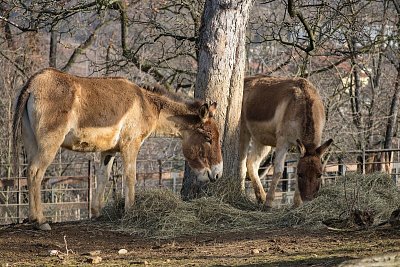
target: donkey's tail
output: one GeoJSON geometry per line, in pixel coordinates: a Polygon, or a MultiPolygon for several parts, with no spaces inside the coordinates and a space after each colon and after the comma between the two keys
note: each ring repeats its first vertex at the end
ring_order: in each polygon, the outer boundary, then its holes
{"type": "Polygon", "coordinates": [[[22,88],[18,96],[17,101],[15,107],[12,128],[12,139],[13,143],[12,147],[13,165],[13,170],[14,176],[18,176],[19,155],[19,151],[21,138],[21,130],[22,120],[23,114],[26,108],[26,105],[30,95],[30,87],[31,79],[26,82],[26,83],[22,88]]]}

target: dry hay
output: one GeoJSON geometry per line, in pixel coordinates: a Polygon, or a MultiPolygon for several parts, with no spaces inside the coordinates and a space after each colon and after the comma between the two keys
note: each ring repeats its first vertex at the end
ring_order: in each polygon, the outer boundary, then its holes
{"type": "Polygon", "coordinates": [[[232,179],[225,178],[227,179],[220,179],[215,182],[209,184],[201,190],[200,196],[206,196],[210,197],[211,196],[215,197],[219,199],[224,203],[228,203],[232,206],[241,210],[251,210],[255,211],[264,209],[262,205],[256,203],[247,196],[241,192],[241,187],[240,180],[236,179],[232,179]]]}
{"type": "MultiPolygon", "coordinates": [[[[282,209],[277,217],[275,224],[287,226],[301,225],[302,226],[320,226],[321,222],[329,220],[340,220],[344,221],[353,219],[354,213],[361,212],[367,212],[373,214],[376,224],[389,219],[391,212],[400,206],[400,193],[390,176],[379,173],[366,175],[352,174],[341,178],[334,184],[327,185],[321,188],[316,198],[312,201],[304,204],[300,207],[296,209],[282,209]]],[[[346,225],[341,226],[346,227],[354,226],[351,221],[346,225]]]]}
{"type": "Polygon", "coordinates": [[[224,230],[238,230],[248,228],[259,228],[257,223],[264,223],[270,220],[267,213],[251,210],[244,210],[236,208],[229,204],[222,202],[221,199],[214,197],[204,197],[187,202],[182,201],[179,196],[169,190],[163,189],[150,189],[148,190],[142,190],[137,192],[135,206],[123,215],[119,217],[123,212],[123,201],[119,200],[106,206],[103,213],[107,219],[120,222],[119,227],[122,230],[140,234],[151,237],[164,238],[172,237],[224,230]]]}
{"type": "Polygon", "coordinates": [[[246,229],[255,229],[290,226],[320,227],[322,221],[334,218],[340,219],[350,215],[351,211],[355,209],[372,211],[377,223],[389,219],[391,212],[400,206],[400,193],[392,181],[388,176],[380,174],[372,175],[351,175],[339,180],[334,184],[324,186],[314,200],[303,205],[297,209],[289,208],[274,209],[267,212],[262,210],[257,204],[252,203],[239,193],[235,200],[230,193],[228,198],[224,195],[216,197],[204,197],[187,202],[182,201],[179,196],[167,189],[158,189],[144,190],[137,192],[135,206],[123,214],[123,201],[119,200],[107,206],[104,213],[108,219],[120,222],[120,229],[151,237],[164,238],[225,230],[230,231],[238,231],[246,229]]]}

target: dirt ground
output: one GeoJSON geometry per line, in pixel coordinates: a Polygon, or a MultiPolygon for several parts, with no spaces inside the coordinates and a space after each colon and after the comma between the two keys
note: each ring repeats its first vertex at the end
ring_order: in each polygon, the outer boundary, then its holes
{"type": "Polygon", "coordinates": [[[46,232],[34,230],[28,225],[13,225],[0,227],[0,266],[75,266],[89,265],[104,266],[253,266],[336,266],[346,260],[384,253],[400,252],[400,231],[386,227],[357,231],[309,230],[294,228],[266,229],[237,232],[220,232],[162,240],[149,239],[124,232],[115,231],[108,225],[103,222],[80,221],[74,222],[52,224],[53,230],[46,232]],[[127,254],[118,254],[119,249],[127,249],[127,254]],[[57,251],[58,255],[50,255],[51,250],[57,251]],[[100,259],[99,263],[89,263],[100,259]]]}

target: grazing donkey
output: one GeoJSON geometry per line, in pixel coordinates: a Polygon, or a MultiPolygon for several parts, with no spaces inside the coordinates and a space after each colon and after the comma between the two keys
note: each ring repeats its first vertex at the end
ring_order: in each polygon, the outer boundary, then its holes
{"type": "MultiPolygon", "coordinates": [[[[112,165],[115,153],[120,151],[124,164],[124,175],[126,180],[125,199],[125,211],[134,204],[134,195],[136,176],[136,160],[139,149],[144,140],[152,133],[156,131],[180,136],[183,140],[182,145],[184,156],[200,181],[216,180],[222,173],[222,159],[218,128],[213,116],[216,111],[216,102],[210,105],[197,101],[186,101],[171,93],[156,87],[152,90],[141,88],[127,80],[122,78],[91,78],[74,76],[48,67],[33,75],[23,87],[17,99],[13,125],[14,155],[18,155],[18,146],[21,136],[27,155],[28,164],[29,212],[29,220],[36,223],[39,229],[51,230],[43,215],[40,190],[42,179],[46,169],[53,160],[60,146],[74,151],[85,152],[101,151],[101,173],[98,178],[97,190],[94,195],[91,209],[93,217],[98,217],[102,208],[107,175],[112,165]]],[[[19,164],[16,156],[13,163],[19,164]]]]}
{"type": "Polygon", "coordinates": [[[285,157],[288,150],[292,145],[297,145],[301,155],[297,167],[297,173],[298,177],[294,199],[295,206],[299,206],[304,201],[311,200],[319,189],[322,171],[321,156],[334,140],[330,139],[320,146],[322,132],[325,120],[324,107],[318,92],[310,82],[302,78],[274,78],[262,76],[245,77],[242,114],[240,158],[242,167],[241,177],[243,191],[246,172],[246,166],[253,185],[258,202],[263,203],[270,208],[274,199],[275,191],[278,182],[283,173],[285,157]],[[275,148],[274,171],[272,180],[267,196],[258,176],[258,169],[262,159],[271,151],[271,146],[275,148]]]}

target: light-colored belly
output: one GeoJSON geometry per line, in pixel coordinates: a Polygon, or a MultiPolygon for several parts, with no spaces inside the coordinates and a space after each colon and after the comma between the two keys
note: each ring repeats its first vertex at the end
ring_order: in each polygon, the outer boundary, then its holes
{"type": "Polygon", "coordinates": [[[69,133],[65,137],[62,147],[75,151],[84,152],[94,152],[101,151],[118,150],[118,143],[120,135],[120,129],[117,127],[108,127],[106,128],[89,128],[71,129],[69,133]]]}
{"type": "Polygon", "coordinates": [[[278,125],[272,121],[270,122],[248,122],[247,126],[251,134],[252,139],[263,145],[276,147],[277,143],[281,143],[296,144],[296,139],[300,138],[301,134],[300,128],[298,123],[294,121],[289,121],[282,125],[278,125]]]}
{"type": "Polygon", "coordinates": [[[276,129],[272,123],[260,122],[249,122],[248,121],[247,126],[251,134],[252,139],[256,141],[261,144],[269,146],[276,146],[276,129]]]}

